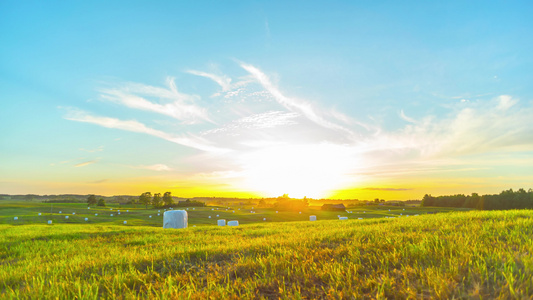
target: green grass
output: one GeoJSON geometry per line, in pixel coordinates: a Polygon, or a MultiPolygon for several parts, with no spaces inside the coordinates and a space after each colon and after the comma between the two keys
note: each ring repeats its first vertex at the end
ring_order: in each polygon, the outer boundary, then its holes
{"type": "MultiPolygon", "coordinates": [[[[47,224],[47,220],[52,220],[53,224],[110,224],[123,225],[123,221],[127,221],[127,226],[148,226],[161,227],[162,223],[164,210],[131,205],[113,205],[106,207],[92,207],[88,210],[87,205],[77,203],[55,204],[16,202],[1,201],[0,206],[0,224],[22,225],[35,224],[47,224]],[[64,216],[69,216],[68,220],[64,216]],[[18,220],[13,219],[18,216],[18,220]],[[85,222],[85,218],[90,219],[85,222]]],[[[319,220],[331,220],[338,219],[338,215],[352,218],[375,218],[394,217],[427,213],[433,211],[448,212],[458,210],[453,208],[389,207],[372,206],[349,209],[352,213],[340,212],[321,211],[319,207],[310,207],[300,211],[279,211],[277,214],[275,209],[271,208],[234,207],[228,210],[224,207],[210,207],[197,208],[188,210],[189,226],[204,226],[217,224],[217,219],[238,220],[240,224],[264,223],[263,219],[266,218],[266,222],[308,221],[310,215],[316,215],[319,220]]]]}
{"type": "MultiPolygon", "coordinates": [[[[349,214],[349,221],[325,220],[314,222],[259,222],[238,227],[199,226],[194,228],[176,230],[157,227],[115,225],[113,220],[95,224],[29,224],[22,226],[0,224],[0,299],[40,298],[79,299],[112,298],[168,298],[215,299],[248,298],[316,299],[413,298],[491,298],[512,299],[529,298],[533,293],[533,211],[456,212],[390,219],[382,218],[352,219],[359,214],[349,214]]],[[[379,211],[366,211],[366,215],[381,215],[390,213],[386,208],[379,211]]],[[[260,216],[243,215],[244,223],[260,216]]],[[[270,212],[269,216],[281,219],[289,217],[270,212]]],[[[204,208],[202,217],[213,212],[204,208]]]]}

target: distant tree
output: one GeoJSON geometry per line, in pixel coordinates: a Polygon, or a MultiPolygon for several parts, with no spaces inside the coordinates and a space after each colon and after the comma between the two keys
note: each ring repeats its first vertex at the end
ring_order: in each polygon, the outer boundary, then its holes
{"type": "Polygon", "coordinates": [[[161,194],[159,193],[154,193],[152,200],[152,204],[154,208],[162,207],[161,206],[162,202],[161,201],[161,194]]]}
{"type": "Polygon", "coordinates": [[[97,204],[97,200],[95,196],[96,195],[91,194],[93,195],[89,195],[87,199],[87,202],[89,206],[92,205],[93,205],[97,204]]]}
{"type": "Polygon", "coordinates": [[[139,197],[139,203],[145,205],[145,208],[147,208],[148,204],[150,204],[152,196],[151,197],[151,192],[144,192],[146,193],[142,193],[139,197]]]}
{"type": "Polygon", "coordinates": [[[171,193],[172,192],[165,192],[163,196],[163,202],[165,206],[170,206],[174,204],[173,199],[171,193]]]}
{"type": "Polygon", "coordinates": [[[104,199],[102,198],[100,198],[97,203],[97,206],[101,206],[105,207],[106,205],[106,203],[104,199]]]}
{"type": "Polygon", "coordinates": [[[379,203],[380,202],[379,198],[375,198],[374,201],[374,203],[379,203]]]}

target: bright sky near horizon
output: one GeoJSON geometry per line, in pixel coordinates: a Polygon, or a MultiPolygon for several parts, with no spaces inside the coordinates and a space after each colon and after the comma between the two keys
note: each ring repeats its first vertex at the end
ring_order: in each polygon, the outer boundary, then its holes
{"type": "Polygon", "coordinates": [[[1,1],[0,12],[0,194],[57,194],[64,193],[117,195],[172,191],[173,195],[187,197],[200,196],[275,197],[286,193],[293,197],[368,199],[421,199],[424,194],[497,193],[504,189],[533,188],[533,1],[106,1],[1,1]]]}

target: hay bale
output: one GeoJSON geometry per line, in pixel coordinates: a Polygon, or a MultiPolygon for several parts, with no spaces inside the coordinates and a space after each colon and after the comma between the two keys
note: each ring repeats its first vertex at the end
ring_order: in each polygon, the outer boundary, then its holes
{"type": "Polygon", "coordinates": [[[90,207],[86,208],[90,210],[90,207]]]}
{"type": "Polygon", "coordinates": [[[263,221],[266,221],[266,218],[263,218],[263,221]]]}
{"type": "Polygon", "coordinates": [[[238,226],[239,224],[239,222],[235,220],[231,221],[228,221],[227,224],[229,226],[238,226]]]}
{"type": "Polygon", "coordinates": [[[74,215],[75,215],[75,212],[71,213],[74,215]]]}
{"type": "Polygon", "coordinates": [[[14,220],[18,220],[18,217],[14,217],[14,220]]]}
{"type": "Polygon", "coordinates": [[[127,223],[127,221],[122,222],[126,225],[127,223]]]}
{"type": "Polygon", "coordinates": [[[216,216],[217,217],[219,217],[218,213],[216,216]]]}
{"type": "Polygon", "coordinates": [[[65,219],[69,219],[69,216],[65,216],[65,219]]]}
{"type": "Polygon", "coordinates": [[[217,225],[220,226],[225,226],[226,224],[226,220],[224,219],[219,219],[221,220],[217,220],[217,225]]]}
{"type": "Polygon", "coordinates": [[[310,221],[316,221],[317,219],[316,215],[312,215],[309,217],[310,221]]]}
{"type": "Polygon", "coordinates": [[[129,212],[129,210],[125,211],[128,212],[129,212]]]}
{"type": "Polygon", "coordinates": [[[113,214],[110,214],[111,217],[113,217],[113,214]]]}
{"type": "Polygon", "coordinates": [[[339,220],[348,220],[348,217],[339,217],[339,220]]]}
{"type": "Polygon", "coordinates": [[[41,216],[41,213],[38,213],[39,216],[41,216]]]}
{"type": "Polygon", "coordinates": [[[48,220],[47,224],[48,222],[48,224],[52,224],[52,220],[48,220]]]}
{"type": "Polygon", "coordinates": [[[98,216],[98,213],[95,213],[95,216],[98,216]]]}
{"type": "Polygon", "coordinates": [[[212,216],[208,216],[209,220],[211,217],[212,216]]]}
{"type": "Polygon", "coordinates": [[[85,218],[85,221],[88,221],[88,218],[85,218]]]}
{"type": "Polygon", "coordinates": [[[61,212],[63,211],[59,211],[59,214],[63,213],[61,212]]]}
{"type": "Polygon", "coordinates": [[[174,210],[170,211],[171,210],[164,212],[163,219],[163,228],[173,228],[177,229],[182,228],[187,228],[188,226],[188,213],[184,210],[174,210]]]}
{"type": "Polygon", "coordinates": [[[149,217],[150,218],[152,218],[151,214],[149,217]]]}
{"type": "Polygon", "coordinates": [[[363,218],[358,218],[359,220],[363,220],[363,218]]]}

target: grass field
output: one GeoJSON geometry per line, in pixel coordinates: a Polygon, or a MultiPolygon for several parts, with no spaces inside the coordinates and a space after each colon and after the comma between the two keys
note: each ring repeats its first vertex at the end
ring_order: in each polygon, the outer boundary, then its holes
{"type": "MultiPolygon", "coordinates": [[[[68,204],[50,204],[30,202],[15,202],[1,201],[0,206],[0,224],[20,225],[25,224],[47,224],[47,220],[52,220],[53,224],[98,224],[102,223],[120,225],[127,221],[126,226],[147,226],[162,227],[164,209],[155,209],[137,205],[113,205],[105,207],[92,207],[88,209],[87,205],[78,203],[68,204]],[[15,216],[19,220],[14,220],[15,216]]],[[[301,221],[309,220],[309,215],[316,215],[319,220],[337,220],[339,215],[357,219],[412,216],[416,214],[423,214],[436,211],[445,212],[458,210],[451,208],[392,207],[378,206],[360,207],[347,209],[353,213],[343,212],[321,211],[319,207],[310,207],[300,212],[296,211],[289,212],[283,211],[276,212],[274,208],[260,208],[249,206],[227,208],[223,207],[210,206],[206,207],[188,208],[189,222],[189,226],[200,226],[217,225],[217,219],[238,220],[240,224],[249,224],[265,222],[278,222],[301,221]]]]}
{"type": "MultiPolygon", "coordinates": [[[[237,215],[243,223],[255,221],[257,223],[236,227],[207,226],[206,215],[214,212],[205,207],[192,221],[201,226],[178,230],[160,228],[161,220],[146,220],[146,211],[140,209],[138,218],[128,219],[128,227],[110,217],[99,223],[86,224],[77,218],[85,218],[76,205],[76,215],[66,225],[61,217],[51,226],[43,223],[49,216],[18,226],[11,225],[6,212],[32,211],[26,215],[22,215],[18,221],[34,218],[40,208],[18,207],[3,208],[0,241],[0,299],[41,298],[78,299],[112,298],[189,298],[193,299],[270,298],[330,298],[335,299],[404,298],[494,298],[511,299],[530,298],[533,293],[533,211],[455,212],[413,217],[353,219],[358,215],[380,215],[376,212],[347,214],[351,220],[343,221],[336,220],[280,222],[262,222],[263,215],[288,219],[274,212],[237,215]],[[131,226],[129,222],[148,222],[148,226],[131,226]]],[[[292,213],[294,218],[307,219],[307,215],[292,213]]],[[[319,219],[326,219],[326,215],[319,215],[319,219]]],[[[388,208],[379,213],[388,214],[388,208]]]]}

